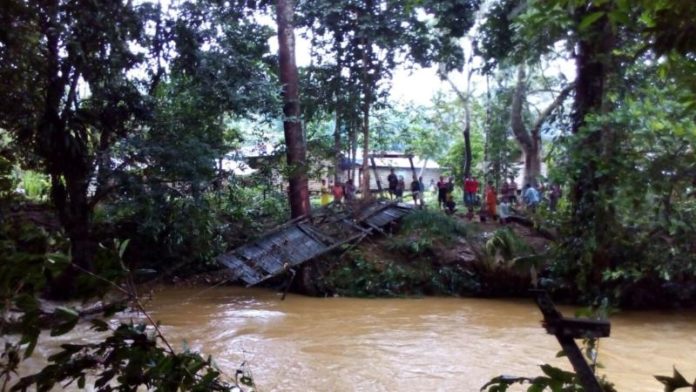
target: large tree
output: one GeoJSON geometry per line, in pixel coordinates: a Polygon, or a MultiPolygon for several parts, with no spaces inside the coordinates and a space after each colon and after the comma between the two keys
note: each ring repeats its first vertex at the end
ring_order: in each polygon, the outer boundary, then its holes
{"type": "Polygon", "coordinates": [[[510,110],[510,124],[513,134],[523,153],[524,161],[524,184],[531,184],[537,187],[541,175],[542,149],[542,129],[554,112],[562,105],[573,89],[573,84],[569,84],[557,91],[548,104],[536,116],[531,126],[527,126],[524,116],[527,111],[525,107],[529,98],[528,89],[527,68],[525,64],[519,64],[517,68],[517,77],[510,110]]]}
{"type": "MultiPolygon", "coordinates": [[[[3,30],[0,54],[0,74],[3,80],[2,89],[3,101],[15,104],[2,106],[0,127],[8,130],[29,158],[24,163],[45,172],[51,179],[51,200],[70,241],[72,261],[78,268],[91,269],[94,246],[90,237],[92,203],[88,191],[96,166],[97,151],[104,150],[117,136],[126,133],[147,110],[146,101],[138,88],[137,81],[127,76],[145,59],[130,48],[135,44],[146,45],[144,28],[147,12],[153,8],[147,4],[137,7],[119,2],[104,1],[86,4],[76,1],[51,0],[42,2],[9,1],[3,3],[3,30]]],[[[56,294],[71,294],[71,284],[61,284],[56,294]]],[[[63,280],[68,283],[73,273],[64,273],[63,280]]]]}
{"type": "Polygon", "coordinates": [[[391,77],[391,73],[397,64],[407,61],[428,65],[435,61],[441,61],[451,68],[460,67],[463,61],[461,50],[453,38],[462,37],[473,24],[473,14],[479,5],[479,0],[453,1],[424,1],[408,2],[378,0],[345,1],[303,0],[299,7],[303,16],[303,25],[311,29],[311,35],[318,59],[335,64],[337,74],[346,75],[350,85],[358,86],[359,100],[349,102],[357,105],[348,113],[359,113],[363,147],[363,172],[362,193],[369,198],[369,173],[367,156],[370,150],[370,115],[373,106],[386,91],[386,84],[391,77]]]}
{"type": "MultiPolygon", "coordinates": [[[[576,284],[594,294],[599,293],[605,273],[619,261],[620,245],[613,240],[622,229],[614,203],[619,182],[616,168],[623,164],[619,149],[625,134],[608,120],[616,110],[629,104],[633,92],[626,88],[625,71],[636,61],[656,61],[656,57],[646,58],[646,54],[654,55],[667,64],[693,55],[695,44],[689,32],[693,29],[685,19],[694,9],[693,2],[667,1],[663,2],[641,1],[632,2],[619,0],[596,2],[579,2],[571,0],[537,1],[500,0],[490,9],[494,18],[489,18],[483,30],[486,35],[480,40],[489,68],[508,60],[517,63],[565,48],[575,59],[576,76],[574,91],[573,113],[571,118],[568,154],[564,161],[572,186],[571,198],[572,206],[564,248],[568,259],[564,266],[576,279],[576,284]]],[[[662,68],[666,74],[675,70],[662,68]]]]}
{"type": "Polygon", "coordinates": [[[294,0],[278,0],[276,6],[278,30],[279,52],[280,80],[283,86],[283,99],[284,129],[287,154],[287,163],[290,168],[289,187],[288,191],[292,218],[310,214],[308,183],[306,171],[306,141],[302,126],[299,96],[299,82],[295,56],[294,17],[294,0]]]}
{"type": "MultiPolygon", "coordinates": [[[[165,14],[156,4],[115,1],[86,2],[71,0],[3,1],[2,30],[0,37],[0,76],[4,81],[0,88],[3,101],[16,103],[1,107],[0,128],[8,131],[25,158],[21,165],[39,170],[49,175],[51,180],[51,201],[70,241],[72,265],[81,270],[91,270],[96,247],[91,232],[93,209],[109,192],[118,189],[117,174],[136,164],[151,165],[152,161],[139,151],[128,147],[137,144],[138,135],[151,135],[163,130],[173,130],[184,116],[199,117],[200,121],[188,125],[208,127],[227,111],[241,111],[247,98],[258,96],[261,74],[257,73],[266,44],[263,38],[266,30],[244,22],[243,11],[213,1],[181,2],[175,14],[165,14]],[[192,95],[180,90],[191,88],[204,91],[209,105],[207,111],[168,116],[167,124],[157,110],[166,106],[161,102],[192,95]],[[163,96],[158,86],[168,80],[168,71],[177,75],[173,95],[163,96]],[[124,155],[114,156],[116,149],[124,155]]],[[[72,294],[75,274],[71,265],[54,284],[54,295],[65,296],[72,294]]]]}

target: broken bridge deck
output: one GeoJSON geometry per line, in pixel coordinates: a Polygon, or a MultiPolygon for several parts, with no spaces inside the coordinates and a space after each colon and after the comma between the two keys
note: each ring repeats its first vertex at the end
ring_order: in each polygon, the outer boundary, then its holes
{"type": "Polygon", "coordinates": [[[385,227],[413,211],[413,207],[407,204],[379,201],[355,209],[345,206],[335,206],[323,207],[314,211],[311,217],[302,217],[294,219],[265,233],[255,240],[217,257],[217,261],[233,271],[233,280],[241,280],[248,286],[253,286],[313,259],[347,244],[356,242],[376,232],[384,232],[385,227]]]}

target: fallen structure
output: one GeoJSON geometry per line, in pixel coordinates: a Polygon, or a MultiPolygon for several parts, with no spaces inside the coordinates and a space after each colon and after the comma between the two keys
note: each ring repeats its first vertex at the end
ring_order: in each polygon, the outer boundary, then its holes
{"type": "Polygon", "coordinates": [[[340,248],[348,244],[356,243],[377,232],[384,233],[386,227],[413,211],[413,207],[402,203],[377,201],[367,205],[352,207],[344,205],[325,207],[313,212],[312,216],[296,218],[262,235],[256,240],[217,257],[217,261],[233,271],[233,280],[241,280],[249,287],[281,274],[321,255],[340,248]]]}

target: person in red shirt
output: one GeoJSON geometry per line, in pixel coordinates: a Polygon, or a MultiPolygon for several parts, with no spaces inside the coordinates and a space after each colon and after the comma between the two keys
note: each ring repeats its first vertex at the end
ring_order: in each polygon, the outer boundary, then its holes
{"type": "Polygon", "coordinates": [[[478,182],[475,177],[471,178],[467,177],[464,182],[464,187],[465,195],[464,200],[467,207],[471,208],[474,206],[476,198],[476,194],[478,190],[478,182]]]}
{"type": "Polygon", "coordinates": [[[337,204],[341,204],[344,194],[344,190],[342,184],[339,182],[337,182],[333,185],[332,192],[334,199],[334,203],[337,204]]]}

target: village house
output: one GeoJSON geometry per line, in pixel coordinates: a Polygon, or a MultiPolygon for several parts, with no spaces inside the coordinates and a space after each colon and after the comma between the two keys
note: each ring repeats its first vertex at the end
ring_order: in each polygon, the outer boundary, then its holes
{"type": "MultiPolygon", "coordinates": [[[[396,175],[403,177],[408,189],[412,180],[414,169],[417,176],[422,177],[426,189],[431,183],[436,183],[445,171],[438,163],[431,159],[424,159],[414,155],[410,155],[399,152],[376,152],[370,155],[370,190],[378,193],[380,186],[385,191],[388,187],[387,178],[393,168],[396,175]]],[[[269,167],[281,167],[281,160],[285,159],[284,154],[280,154],[262,146],[246,147],[225,156],[219,163],[219,168],[235,176],[246,176],[257,173],[258,169],[264,166],[269,167]]],[[[310,193],[318,193],[321,187],[321,179],[326,179],[328,185],[334,182],[334,162],[329,160],[322,160],[310,169],[309,184],[310,193]]],[[[349,178],[353,178],[356,186],[359,190],[362,179],[362,154],[358,153],[354,162],[346,158],[342,159],[339,181],[344,182],[349,178]]],[[[273,185],[283,187],[282,174],[277,170],[272,170],[271,181],[273,185]]]]}
{"type": "MultiPolygon", "coordinates": [[[[397,177],[403,177],[408,190],[413,179],[413,174],[414,170],[417,177],[422,177],[424,185],[427,188],[431,182],[436,183],[441,175],[443,175],[444,169],[440,167],[438,163],[430,159],[423,159],[417,156],[406,154],[399,152],[374,152],[371,156],[368,163],[370,167],[370,191],[377,192],[380,187],[385,190],[388,188],[388,183],[387,178],[393,168],[397,177]]],[[[362,157],[359,153],[352,167],[349,166],[348,170],[343,171],[341,176],[343,181],[350,176],[355,179],[356,186],[359,187],[362,181],[362,157]]]]}

